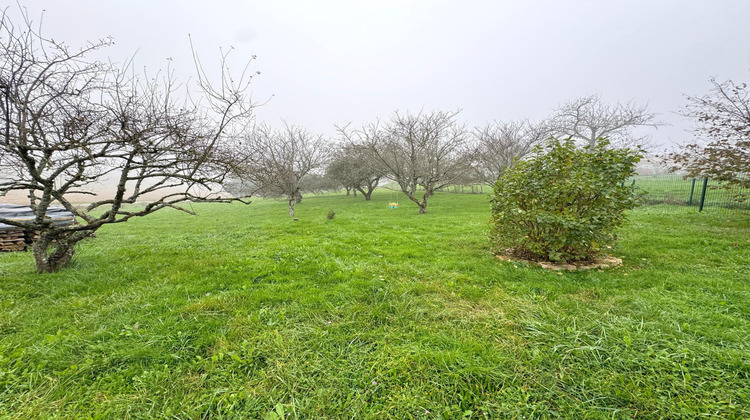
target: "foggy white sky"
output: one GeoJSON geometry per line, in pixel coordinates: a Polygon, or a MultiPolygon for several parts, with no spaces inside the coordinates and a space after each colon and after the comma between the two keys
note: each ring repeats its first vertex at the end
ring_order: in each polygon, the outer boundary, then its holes
{"type": "MultiPolygon", "coordinates": [[[[21,0],[36,21],[44,11],[44,29],[47,35],[76,47],[87,41],[112,36],[116,44],[105,52],[114,61],[124,61],[136,52],[135,64],[153,69],[164,68],[169,57],[182,80],[194,75],[188,38],[190,33],[206,68],[218,63],[219,47],[234,47],[233,56],[238,72],[251,55],[258,55],[251,68],[262,72],[253,82],[253,96],[258,102],[275,96],[257,112],[258,118],[277,125],[281,118],[327,135],[335,135],[334,124],[367,122],[397,110],[464,109],[460,117],[471,125],[530,117],[536,119],[547,117],[560,102],[596,92],[609,102],[634,100],[645,104],[674,126],[652,131],[655,142],[665,145],[690,139],[690,122],[675,114],[685,102],[683,94],[701,95],[709,90],[708,77],[750,82],[750,0],[662,1],[493,1],[387,0],[167,1],[21,0]]],[[[11,2],[8,10],[14,12],[19,8],[11,2]]]]}

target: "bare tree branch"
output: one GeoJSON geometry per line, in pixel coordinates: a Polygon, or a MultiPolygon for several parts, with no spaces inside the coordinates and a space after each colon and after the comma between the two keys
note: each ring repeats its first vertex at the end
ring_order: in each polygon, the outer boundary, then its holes
{"type": "Polygon", "coordinates": [[[515,161],[521,159],[531,152],[534,146],[540,144],[551,136],[551,129],[548,122],[534,123],[528,120],[508,122],[496,122],[474,130],[474,147],[471,166],[473,178],[492,187],[505,170],[512,166],[515,161]]]}
{"type": "Polygon", "coordinates": [[[436,190],[453,182],[468,171],[470,157],[469,148],[469,133],[465,126],[455,121],[458,111],[453,112],[435,111],[430,113],[421,112],[417,114],[395,112],[389,121],[382,125],[378,122],[364,126],[360,129],[343,134],[365,149],[387,176],[397,182],[402,192],[412,201],[418,205],[421,213],[425,213],[429,199],[436,190]],[[422,197],[418,197],[419,188],[423,189],[422,197]]]}
{"type": "Polygon", "coordinates": [[[330,147],[322,136],[313,134],[300,127],[284,123],[282,130],[275,130],[266,125],[259,125],[244,137],[242,147],[245,160],[234,172],[246,188],[255,193],[268,197],[283,197],[288,200],[290,217],[294,217],[294,205],[301,201],[302,182],[305,177],[326,164],[330,156],[330,147]]]}
{"type": "MultiPolygon", "coordinates": [[[[724,187],[729,188],[736,186],[750,188],[750,128],[750,94],[746,83],[735,83],[730,80],[719,82],[715,78],[710,79],[712,87],[711,92],[703,97],[687,96],[688,103],[682,114],[693,119],[698,123],[695,132],[697,141],[682,146],[680,150],[668,154],[664,157],[671,162],[673,170],[682,170],[687,172],[686,177],[708,177],[725,182],[724,187]]],[[[738,199],[745,200],[746,196],[739,196],[738,199]]]]}
{"type": "Polygon", "coordinates": [[[658,128],[666,124],[656,119],[656,114],[649,112],[647,105],[640,105],[633,102],[622,103],[618,102],[614,105],[602,103],[600,95],[589,95],[562,104],[556,111],[550,122],[553,136],[560,138],[571,137],[592,146],[601,138],[608,138],[612,147],[622,148],[638,146],[645,147],[649,146],[649,136],[643,136],[637,137],[632,134],[632,129],[636,127],[651,127],[658,128]]]}
{"type": "Polygon", "coordinates": [[[234,149],[234,140],[252,117],[253,104],[248,94],[251,77],[246,70],[239,80],[232,79],[226,64],[227,54],[222,55],[220,82],[212,83],[194,53],[198,75],[196,88],[200,98],[188,101],[177,93],[193,87],[177,83],[172,70],[154,75],[137,75],[131,60],[121,68],[88,58],[91,53],[111,45],[111,40],[98,41],[73,52],[67,46],[42,36],[22,9],[23,25],[16,28],[5,11],[0,18],[0,110],[2,131],[0,137],[0,195],[19,190],[29,191],[29,204],[36,216],[35,220],[22,223],[24,229],[41,232],[34,248],[38,271],[55,271],[71,260],[74,244],[108,223],[118,223],[168,207],[191,212],[178,204],[190,201],[226,201],[232,199],[219,196],[225,176],[235,169],[240,157],[234,149]],[[77,217],[81,224],[72,226],[55,226],[46,216],[47,208],[57,202],[77,217]],[[96,187],[111,179],[116,183],[115,193],[108,197],[99,197],[83,209],[70,200],[74,194],[95,195],[96,187]],[[144,199],[147,195],[152,201],[139,211],[128,210],[125,206],[144,199]]]}
{"type": "Polygon", "coordinates": [[[347,126],[339,127],[343,142],[333,154],[332,160],[326,169],[326,174],[346,189],[347,195],[353,190],[355,197],[358,190],[366,200],[370,202],[372,192],[376,189],[380,181],[385,175],[385,171],[366,147],[352,138],[347,126]]]}

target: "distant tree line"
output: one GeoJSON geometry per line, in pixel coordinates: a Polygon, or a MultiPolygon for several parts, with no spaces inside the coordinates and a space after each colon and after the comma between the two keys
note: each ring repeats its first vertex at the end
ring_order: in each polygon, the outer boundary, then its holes
{"type": "Polygon", "coordinates": [[[645,106],[632,103],[604,104],[599,96],[586,96],[563,104],[546,120],[497,121],[471,129],[458,120],[459,111],[395,112],[385,120],[376,120],[356,127],[350,124],[338,128],[338,139],[326,139],[297,127],[287,125],[278,132],[262,124],[243,136],[241,153],[247,160],[229,184],[229,190],[239,195],[249,194],[267,197],[282,197],[289,202],[289,215],[294,217],[294,204],[302,201],[302,194],[342,189],[355,196],[360,193],[366,201],[385,178],[394,182],[402,193],[419,208],[420,213],[426,213],[430,198],[438,190],[452,184],[481,184],[493,186],[501,175],[516,162],[527,156],[533,148],[552,138],[572,138],[580,145],[594,146],[601,138],[608,138],[608,147],[617,148],[642,145],[648,142],[648,137],[634,137],[632,129],[639,126],[657,127],[662,125],[645,106]]]}

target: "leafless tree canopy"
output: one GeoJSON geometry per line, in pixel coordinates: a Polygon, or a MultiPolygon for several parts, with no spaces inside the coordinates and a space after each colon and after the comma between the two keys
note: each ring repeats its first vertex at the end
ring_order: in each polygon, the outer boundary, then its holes
{"type": "Polygon", "coordinates": [[[727,186],[740,185],[750,189],[750,124],[750,94],[746,83],[736,84],[730,80],[721,83],[711,78],[712,89],[709,94],[701,97],[687,96],[688,104],[683,115],[694,119],[697,123],[695,134],[699,141],[683,146],[681,151],[671,153],[666,156],[673,164],[673,169],[687,171],[687,177],[703,176],[725,181],[727,186]]]}
{"type": "Polygon", "coordinates": [[[313,171],[323,168],[330,156],[330,148],[322,136],[313,134],[298,126],[286,124],[281,130],[276,130],[266,125],[260,125],[244,138],[243,144],[245,159],[240,168],[235,172],[237,177],[245,181],[247,185],[251,185],[259,194],[269,197],[284,197],[289,201],[289,215],[294,217],[294,204],[301,201],[302,179],[313,171]]]}
{"type": "Polygon", "coordinates": [[[434,111],[430,113],[404,114],[396,112],[387,123],[366,125],[362,129],[349,132],[344,131],[344,136],[364,148],[371,154],[374,163],[383,169],[387,176],[397,182],[404,194],[412,201],[418,205],[421,213],[425,213],[429,199],[436,190],[451,183],[467,171],[469,163],[469,134],[465,126],[456,121],[457,112],[434,111]]]}
{"type": "Polygon", "coordinates": [[[384,175],[384,169],[375,160],[371,152],[360,144],[350,143],[346,143],[339,146],[326,170],[327,176],[335,181],[346,189],[348,195],[351,190],[356,195],[357,190],[363,195],[366,201],[370,201],[372,193],[378,185],[380,180],[384,175]]]}
{"type": "Polygon", "coordinates": [[[559,138],[571,137],[593,146],[601,138],[608,138],[612,147],[620,147],[649,146],[649,136],[643,136],[637,137],[632,134],[632,129],[636,127],[652,127],[656,128],[665,124],[656,119],[656,115],[648,111],[647,105],[640,105],[630,102],[611,105],[603,103],[598,95],[589,95],[565,103],[557,109],[551,121],[552,135],[559,138]]]}
{"type": "Polygon", "coordinates": [[[530,153],[533,147],[544,142],[552,134],[548,122],[534,123],[528,120],[507,122],[496,122],[474,130],[474,150],[471,168],[473,176],[476,180],[491,186],[495,184],[500,175],[516,161],[530,153]]]}
{"type": "Polygon", "coordinates": [[[191,212],[178,204],[187,201],[227,201],[217,195],[225,176],[234,168],[234,156],[227,146],[251,117],[253,106],[245,93],[252,75],[245,73],[233,80],[222,59],[222,79],[213,85],[199,64],[195,87],[179,86],[170,71],[150,76],[137,74],[131,62],[120,68],[88,58],[92,52],[110,46],[110,40],[97,41],[77,51],[43,36],[27,18],[17,27],[4,12],[0,24],[0,109],[3,131],[0,140],[0,196],[15,190],[27,191],[30,205],[36,215],[35,221],[0,220],[4,223],[41,232],[34,249],[38,271],[55,271],[70,261],[75,243],[88,236],[104,224],[122,222],[169,206],[191,212]],[[69,199],[72,194],[93,194],[94,187],[105,180],[116,181],[116,192],[107,198],[96,197],[85,209],[74,205],[69,199]],[[56,226],[45,216],[48,207],[56,202],[77,216],[81,224],[65,227],[56,226]],[[142,207],[128,207],[146,194],[157,198],[142,207]],[[188,89],[192,89],[193,101],[186,100],[188,89]]]}

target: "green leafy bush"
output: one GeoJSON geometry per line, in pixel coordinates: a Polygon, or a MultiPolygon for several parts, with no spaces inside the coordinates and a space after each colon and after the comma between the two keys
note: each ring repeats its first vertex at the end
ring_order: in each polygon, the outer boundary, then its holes
{"type": "Polygon", "coordinates": [[[640,149],[610,149],[607,139],[602,139],[594,146],[578,148],[572,139],[564,140],[553,139],[545,146],[536,148],[529,159],[518,162],[497,180],[491,200],[493,220],[491,236],[497,252],[531,260],[547,260],[557,262],[571,262],[591,260],[615,243],[617,230],[624,222],[624,211],[635,207],[637,198],[633,185],[626,185],[626,180],[634,174],[635,164],[642,158],[640,149]]]}

